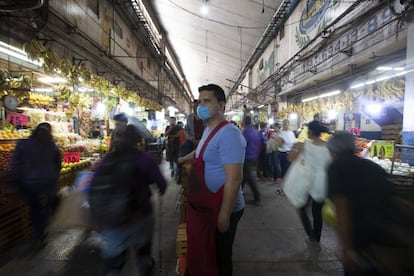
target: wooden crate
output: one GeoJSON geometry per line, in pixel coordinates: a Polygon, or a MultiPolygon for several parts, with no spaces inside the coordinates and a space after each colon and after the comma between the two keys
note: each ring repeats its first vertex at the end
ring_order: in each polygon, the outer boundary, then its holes
{"type": "Polygon", "coordinates": [[[182,224],[186,223],[187,219],[187,197],[184,195],[183,195],[181,200],[180,207],[180,218],[179,223],[182,224]]]}
{"type": "Polygon", "coordinates": [[[27,208],[23,202],[17,198],[13,198],[13,200],[9,199],[10,201],[6,204],[0,204],[0,237],[1,235],[0,244],[0,252],[12,248],[16,244],[20,242],[28,236],[31,232],[30,221],[28,217],[28,212],[27,208]]]}
{"type": "Polygon", "coordinates": [[[185,223],[183,224],[179,224],[177,228],[177,232],[176,249],[177,256],[181,256],[186,254],[187,250],[187,240],[186,225],[185,223]]]}
{"type": "Polygon", "coordinates": [[[381,132],[381,139],[386,140],[394,140],[400,133],[402,129],[402,125],[394,124],[392,125],[385,125],[381,127],[382,131],[381,132]]]}

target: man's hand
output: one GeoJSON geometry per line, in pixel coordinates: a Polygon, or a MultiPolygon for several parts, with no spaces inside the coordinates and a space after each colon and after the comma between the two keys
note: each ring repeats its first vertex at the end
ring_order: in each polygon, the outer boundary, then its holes
{"type": "Polygon", "coordinates": [[[218,230],[223,233],[228,231],[230,223],[230,218],[222,212],[220,212],[218,217],[218,221],[217,226],[218,230]]]}

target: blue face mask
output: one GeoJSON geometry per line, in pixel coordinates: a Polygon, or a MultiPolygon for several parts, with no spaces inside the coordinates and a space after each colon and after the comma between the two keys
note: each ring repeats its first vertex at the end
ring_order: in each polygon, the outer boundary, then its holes
{"type": "Polygon", "coordinates": [[[197,115],[201,118],[199,119],[205,120],[209,119],[211,116],[209,108],[205,106],[199,105],[197,108],[197,115]]]}

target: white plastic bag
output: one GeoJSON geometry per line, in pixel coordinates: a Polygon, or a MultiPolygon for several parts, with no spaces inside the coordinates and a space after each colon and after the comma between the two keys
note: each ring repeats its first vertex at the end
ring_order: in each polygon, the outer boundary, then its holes
{"type": "Polygon", "coordinates": [[[311,173],[305,163],[306,147],[304,147],[304,150],[296,159],[290,166],[284,178],[282,183],[284,192],[286,196],[292,205],[297,208],[303,207],[307,202],[309,194],[309,190],[311,183],[311,173]]]}

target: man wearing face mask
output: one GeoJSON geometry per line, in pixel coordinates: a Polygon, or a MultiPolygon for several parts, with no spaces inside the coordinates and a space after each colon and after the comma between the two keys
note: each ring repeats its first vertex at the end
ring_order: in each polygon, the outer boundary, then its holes
{"type": "Polygon", "coordinates": [[[197,109],[197,114],[207,126],[195,152],[179,159],[179,163],[194,158],[193,169],[189,179],[188,207],[187,212],[187,275],[196,276],[232,276],[232,247],[238,222],[243,213],[245,205],[240,185],[242,180],[246,142],[239,129],[225,120],[224,113],[226,100],[224,91],[219,85],[209,84],[199,88],[199,105],[197,109]]]}

